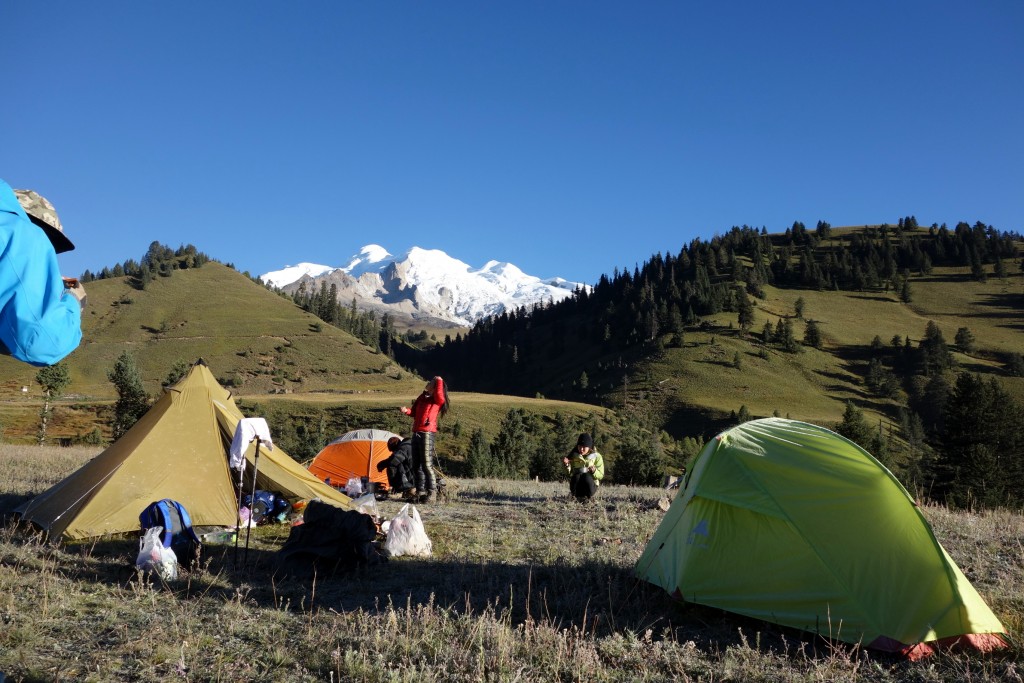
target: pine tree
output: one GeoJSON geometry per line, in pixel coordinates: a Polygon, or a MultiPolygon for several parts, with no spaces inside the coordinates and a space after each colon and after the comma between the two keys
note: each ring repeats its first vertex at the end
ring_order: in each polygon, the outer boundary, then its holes
{"type": "Polygon", "coordinates": [[[472,478],[483,478],[495,476],[495,465],[491,453],[489,444],[481,428],[476,428],[471,436],[466,460],[467,464],[468,476],[472,478]]]}
{"type": "Polygon", "coordinates": [[[1011,352],[1008,356],[1006,367],[1008,374],[1017,377],[1024,377],[1024,355],[1016,352],[1011,352]]]}
{"type": "Polygon", "coordinates": [[[954,364],[954,360],[947,346],[940,328],[934,321],[929,321],[926,327],[925,334],[918,347],[920,361],[924,374],[930,375],[950,369],[954,364]]]}
{"type": "Polygon", "coordinates": [[[913,299],[912,291],[909,279],[904,278],[901,280],[900,291],[900,300],[904,303],[911,303],[913,299]]]}
{"type": "Polygon", "coordinates": [[[754,319],[754,311],[753,306],[744,288],[737,288],[736,290],[738,313],[738,323],[741,329],[745,332],[753,325],[754,319]]]}
{"type": "Polygon", "coordinates": [[[133,356],[125,350],[117,359],[112,370],[108,372],[108,380],[114,384],[118,397],[114,407],[114,415],[112,427],[113,437],[115,441],[128,431],[148,409],[149,398],[145,391],[133,356]]]}
{"type": "Polygon", "coordinates": [[[188,374],[191,366],[187,361],[181,360],[177,360],[174,364],[166,377],[161,384],[164,388],[174,385],[186,375],[188,374]]]}
{"type": "Polygon", "coordinates": [[[617,484],[644,486],[653,486],[659,484],[664,474],[664,448],[659,439],[631,418],[623,422],[620,447],[618,455],[611,470],[611,476],[617,484]]]}
{"type": "Polygon", "coordinates": [[[784,319],[783,324],[782,334],[779,342],[784,351],[791,352],[796,352],[799,348],[795,339],[792,322],[788,319],[784,319]]]}
{"type": "Polygon", "coordinates": [[[35,380],[43,390],[44,401],[40,414],[40,426],[38,434],[38,444],[44,444],[48,422],[51,414],[50,402],[60,397],[70,382],[70,375],[67,367],[63,362],[50,366],[41,368],[36,374],[35,380]]]}
{"type": "Polygon", "coordinates": [[[954,505],[974,507],[1019,506],[1024,500],[1024,483],[1020,480],[1024,471],[1024,439],[1020,427],[1024,419],[1024,410],[1001,386],[994,377],[987,381],[977,375],[965,372],[960,374],[949,397],[944,431],[938,448],[940,452],[938,467],[941,493],[954,505]]]}
{"type": "Polygon", "coordinates": [[[852,402],[847,401],[842,421],[836,426],[834,431],[859,445],[866,450],[871,449],[874,432],[867,423],[861,410],[856,407],[852,402]]]}
{"type": "Polygon", "coordinates": [[[806,323],[803,341],[805,345],[818,349],[822,348],[822,336],[819,328],[817,324],[814,320],[808,320],[806,323]]]}
{"type": "Polygon", "coordinates": [[[954,339],[957,346],[962,352],[969,354],[975,350],[975,337],[969,328],[965,327],[959,327],[954,339]]]}
{"type": "Polygon", "coordinates": [[[531,450],[530,438],[526,430],[524,419],[525,414],[522,409],[510,409],[500,423],[497,436],[491,447],[492,458],[495,462],[495,470],[514,479],[521,479],[527,477],[531,450]]]}

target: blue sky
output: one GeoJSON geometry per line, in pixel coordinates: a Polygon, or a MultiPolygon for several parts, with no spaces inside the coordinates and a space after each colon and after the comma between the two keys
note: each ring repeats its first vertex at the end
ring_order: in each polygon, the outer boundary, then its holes
{"type": "Polygon", "coordinates": [[[8,81],[0,175],[15,187],[33,188],[52,200],[78,249],[59,258],[67,275],[140,258],[153,240],[175,247],[186,243],[254,275],[304,261],[340,266],[364,244],[379,243],[396,254],[414,246],[439,249],[477,268],[490,258],[514,263],[529,274],[587,282],[742,223],[781,232],[795,221],[840,225],[891,222],[913,213],[922,224],[980,220],[1002,230],[1024,230],[1024,3],[1017,0],[861,2],[464,2],[226,1],[211,2],[56,2],[7,4],[1,53],[8,81]]]}

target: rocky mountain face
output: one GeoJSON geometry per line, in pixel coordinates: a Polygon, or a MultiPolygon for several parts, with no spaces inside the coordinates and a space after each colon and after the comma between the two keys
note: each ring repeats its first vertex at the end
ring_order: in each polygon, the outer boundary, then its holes
{"type": "Polygon", "coordinates": [[[325,281],[327,287],[336,286],[340,302],[347,305],[354,299],[358,309],[390,314],[393,319],[412,325],[447,327],[471,326],[482,318],[515,309],[565,299],[580,285],[557,277],[544,279],[526,274],[510,263],[490,261],[477,270],[441,251],[414,247],[396,258],[379,245],[366,245],[342,267],[303,263],[261,275],[263,281],[291,294],[301,287],[317,292],[325,281]]]}

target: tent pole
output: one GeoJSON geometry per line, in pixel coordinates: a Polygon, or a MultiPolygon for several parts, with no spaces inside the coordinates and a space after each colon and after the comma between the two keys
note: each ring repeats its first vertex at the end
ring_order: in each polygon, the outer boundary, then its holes
{"type": "Polygon", "coordinates": [[[247,565],[248,559],[249,543],[252,524],[252,516],[255,506],[255,500],[256,482],[258,470],[258,463],[261,440],[258,436],[253,439],[256,443],[256,447],[254,459],[254,468],[252,484],[252,488],[250,496],[250,516],[247,524],[244,561],[247,565]]]}
{"type": "Polygon", "coordinates": [[[245,461],[243,456],[241,467],[239,469],[239,474],[237,492],[236,519],[236,526],[233,565],[237,569],[238,561],[239,540],[241,523],[241,504],[244,487],[244,467],[245,461]]]}

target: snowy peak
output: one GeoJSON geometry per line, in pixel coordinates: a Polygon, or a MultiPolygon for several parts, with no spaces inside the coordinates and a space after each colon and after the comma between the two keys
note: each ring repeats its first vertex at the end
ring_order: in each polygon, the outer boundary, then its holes
{"type": "Polygon", "coordinates": [[[579,285],[556,277],[545,280],[524,273],[513,264],[492,260],[477,270],[439,250],[413,247],[396,259],[382,246],[372,244],[363,247],[340,268],[310,264],[292,266],[260,276],[263,281],[288,291],[295,291],[309,276],[317,287],[322,279],[337,288],[339,300],[349,302],[354,298],[360,308],[385,313],[411,323],[457,326],[470,326],[482,318],[515,309],[567,298],[579,285]]]}
{"type": "Polygon", "coordinates": [[[391,254],[385,249],[378,245],[373,244],[365,246],[355,255],[350,259],[348,265],[340,269],[354,277],[358,277],[366,272],[377,272],[387,266],[390,261],[391,254]]]}
{"type": "Polygon", "coordinates": [[[328,272],[335,270],[334,267],[304,262],[293,266],[286,266],[281,270],[270,272],[259,277],[263,282],[280,288],[297,281],[306,276],[314,278],[328,272]]]}

